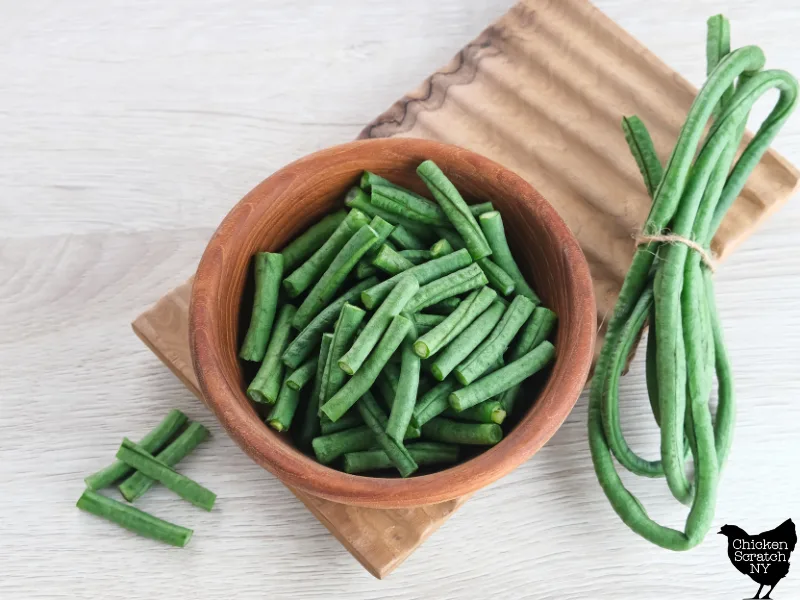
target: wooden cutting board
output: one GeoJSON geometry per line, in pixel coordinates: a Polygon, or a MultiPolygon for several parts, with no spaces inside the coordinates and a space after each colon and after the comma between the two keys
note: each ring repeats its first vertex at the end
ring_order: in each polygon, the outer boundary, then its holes
{"type": "MultiPolygon", "coordinates": [[[[638,114],[650,128],[659,157],[665,162],[697,90],[586,0],[523,0],[461,51],[447,64],[366,127],[360,137],[422,137],[466,147],[504,164],[533,184],[555,207],[580,241],[592,270],[601,326],[615,302],[634,250],[633,237],[645,219],[650,202],[620,130],[621,117],[638,114]]],[[[445,503],[406,510],[382,510],[352,507],[322,500],[291,490],[372,575],[381,578],[391,572],[467,499],[463,498],[445,503]]],[[[712,249],[722,257],[750,234],[764,218],[787,201],[798,186],[798,172],[775,152],[768,152],[728,214],[715,239],[712,249]]],[[[134,330],[150,349],[201,399],[188,347],[188,310],[191,280],[176,288],[133,322],[134,330]]],[[[698,60],[703,60],[703,45],[698,43],[698,60]]]]}

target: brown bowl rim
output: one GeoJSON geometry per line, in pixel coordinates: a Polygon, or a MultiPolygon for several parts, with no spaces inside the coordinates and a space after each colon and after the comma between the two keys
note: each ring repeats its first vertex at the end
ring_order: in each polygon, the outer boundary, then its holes
{"type": "Polygon", "coordinates": [[[192,289],[189,330],[193,366],[206,402],[227,432],[252,459],[292,487],[315,496],[346,504],[379,508],[401,508],[442,502],[468,495],[506,475],[533,455],[552,437],[572,410],[584,386],[591,367],[596,331],[596,312],[592,281],[588,265],[576,239],[553,207],[528,182],[496,162],[466,149],[427,140],[408,138],[385,138],[350,142],[318,151],[290,163],[260,183],[228,213],[211,239],[201,258],[192,289]],[[371,145],[402,153],[406,147],[430,156],[449,150],[469,154],[471,162],[484,172],[499,171],[518,197],[525,197],[535,204],[537,217],[546,220],[553,241],[562,246],[568,271],[566,279],[575,326],[570,332],[560,332],[558,343],[571,343],[570,365],[560,378],[550,377],[533,406],[517,425],[500,443],[465,462],[439,472],[403,479],[350,475],[318,463],[281,439],[279,435],[262,422],[247,400],[237,375],[225,372],[218,347],[208,336],[218,322],[220,283],[225,260],[224,242],[227,238],[221,233],[233,231],[243,235],[247,222],[253,226],[269,207],[271,182],[308,168],[342,153],[371,145]],[[544,427],[533,422],[536,405],[551,396],[557,399],[544,427]],[[253,196],[261,196],[257,210],[236,210],[253,196]]]}

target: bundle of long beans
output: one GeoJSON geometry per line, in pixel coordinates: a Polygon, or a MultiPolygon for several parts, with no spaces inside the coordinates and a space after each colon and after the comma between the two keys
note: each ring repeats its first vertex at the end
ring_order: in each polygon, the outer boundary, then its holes
{"type": "Polygon", "coordinates": [[[729,23],[719,14],[708,21],[708,78],[692,106],[666,167],[662,170],[649,135],[641,121],[634,117],[622,121],[626,137],[654,201],[612,315],[592,383],[589,412],[590,447],[598,480],[616,512],[632,530],[657,545],[673,550],[688,550],[701,542],[712,524],[720,474],[730,446],[735,417],[733,384],[714,298],[709,246],[718,226],[759,160],[797,104],[798,84],[794,77],[781,70],[762,70],[766,59],[759,47],[747,46],[731,52],[729,23]],[[647,389],[653,414],[661,432],[661,460],[649,461],[632,452],[620,428],[618,384],[630,352],[645,326],[649,325],[646,364],[647,389]],[[635,496],[624,486],[616,470],[613,458],[629,471],[645,477],[665,477],[674,498],[691,507],[683,532],[653,522],[635,496]],[[774,88],[780,92],[775,106],[736,160],[751,108],[758,99],[774,88]],[[718,405],[714,419],[709,404],[715,375],[718,382],[718,405]],[[687,477],[686,464],[690,454],[694,463],[694,480],[687,477]]]}

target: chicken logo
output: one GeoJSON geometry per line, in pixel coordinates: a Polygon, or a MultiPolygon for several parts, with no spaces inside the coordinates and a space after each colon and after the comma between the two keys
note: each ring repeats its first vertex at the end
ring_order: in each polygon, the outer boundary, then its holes
{"type": "Polygon", "coordinates": [[[765,585],[771,586],[767,593],[761,600],[770,599],[770,594],[781,579],[787,576],[790,567],[789,558],[797,542],[795,526],[792,520],[788,519],[775,529],[751,536],[738,526],[725,524],[718,533],[728,537],[728,556],[733,566],[743,574],[748,576],[760,586],[752,600],[759,599],[761,591],[765,585]]]}

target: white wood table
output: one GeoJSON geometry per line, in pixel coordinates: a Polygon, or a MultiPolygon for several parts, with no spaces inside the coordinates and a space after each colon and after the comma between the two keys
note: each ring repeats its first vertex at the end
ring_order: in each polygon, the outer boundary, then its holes
{"type": "MultiPolygon", "coordinates": [[[[439,66],[512,3],[508,0],[408,0],[398,3],[350,0],[324,2],[185,0],[99,1],[0,0],[0,535],[0,599],[73,598],[423,598],[743,598],[757,587],[729,565],[724,538],[711,534],[700,547],[684,555],[662,551],[630,533],[611,510],[595,480],[587,448],[585,396],[552,441],[529,463],[473,498],[387,581],[371,578],[277,480],[255,465],[230,441],[210,415],[130,332],[130,319],[191,274],[214,227],[237,199],[269,173],[307,152],[354,138],[363,125],[439,66]],[[156,488],[140,502],[143,509],[196,530],[191,546],[179,551],[143,540],[74,509],[86,475],[111,459],[122,435],[141,435],[172,406],[209,425],[215,437],[187,461],[184,471],[220,494],[218,509],[208,515],[156,488]]],[[[715,527],[732,522],[754,533],[800,517],[800,301],[800,198],[796,198],[726,262],[717,275],[718,300],[734,368],[739,409],[735,442],[721,487],[715,527]]],[[[597,4],[696,85],[703,81],[705,18],[723,10],[733,21],[734,44],[759,43],[770,64],[800,74],[799,6],[795,0],[660,2],[604,0],[597,4]]],[[[624,425],[638,448],[657,452],[657,435],[644,394],[643,364],[639,359],[623,382],[624,425]]],[[[678,527],[686,517],[659,480],[631,483],[655,517],[678,527]]],[[[794,117],[775,144],[789,160],[800,165],[800,114],[794,117]]],[[[775,589],[775,599],[800,596],[800,565],[775,589]]]]}

